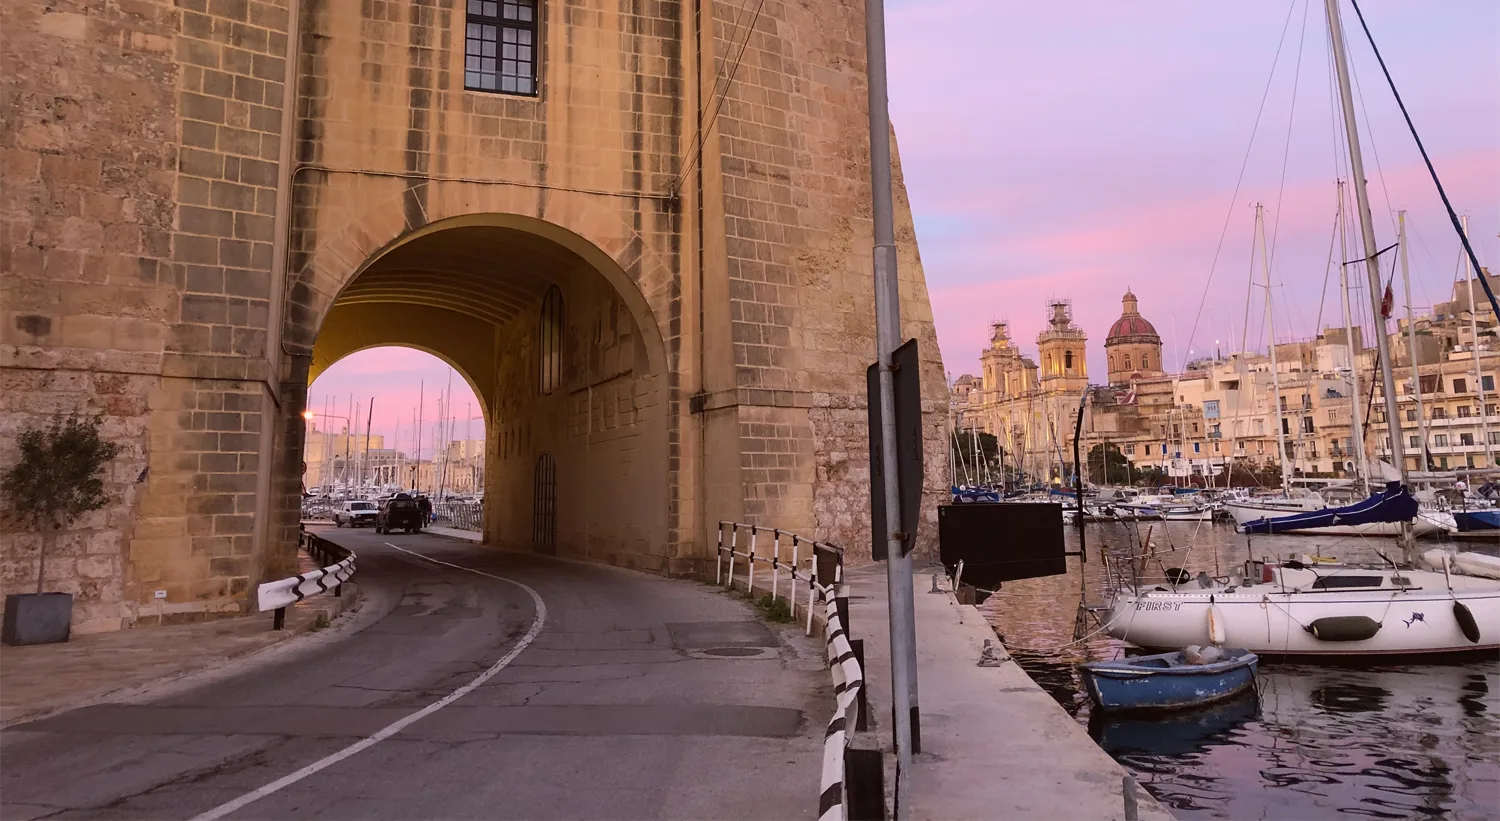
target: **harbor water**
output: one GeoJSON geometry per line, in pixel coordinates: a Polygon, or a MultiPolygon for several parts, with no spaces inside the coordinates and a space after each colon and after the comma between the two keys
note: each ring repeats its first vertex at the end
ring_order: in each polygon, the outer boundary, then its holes
{"type": "MultiPolygon", "coordinates": [[[[1500,818],[1500,659],[1436,665],[1336,666],[1262,663],[1255,694],[1210,708],[1159,718],[1108,719],[1092,713],[1075,666],[1082,662],[1120,657],[1126,647],[1087,622],[1081,641],[1074,641],[1077,605],[1084,596],[1097,605],[1105,588],[1100,549],[1123,553],[1148,538],[1167,566],[1219,575],[1248,559],[1308,553],[1351,562],[1380,562],[1380,555],[1397,556],[1394,539],[1348,537],[1256,536],[1249,540],[1229,525],[1200,522],[1086,525],[1087,563],[1070,557],[1068,575],[1006,583],[982,608],[1016,661],[1178,818],[1323,819],[1344,817],[1478,819],[1500,818]]],[[[1500,554],[1500,545],[1465,543],[1461,549],[1500,554]]],[[[1070,550],[1078,549],[1078,529],[1066,528],[1070,550]]],[[[1437,545],[1419,541],[1419,551],[1437,545]]]]}

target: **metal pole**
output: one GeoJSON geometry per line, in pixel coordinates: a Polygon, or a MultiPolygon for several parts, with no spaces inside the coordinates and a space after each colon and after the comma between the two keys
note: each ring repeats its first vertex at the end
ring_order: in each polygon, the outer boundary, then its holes
{"type": "MultiPolygon", "coordinates": [[[[1340,264],[1340,283],[1346,335],[1346,346],[1350,361],[1352,443],[1356,449],[1356,462],[1359,478],[1369,487],[1370,477],[1366,461],[1363,413],[1363,395],[1360,388],[1359,372],[1359,354],[1363,346],[1356,347],[1352,334],[1354,319],[1349,300],[1349,286],[1346,265],[1340,264]]],[[[1348,259],[1343,204],[1343,181],[1338,181],[1338,228],[1341,262],[1348,259]]]]}
{"type": "Polygon", "coordinates": [[[896,759],[895,819],[909,819],[914,717],[916,712],[916,666],[913,581],[910,557],[905,554],[897,462],[897,437],[892,356],[900,343],[901,333],[892,190],[892,173],[885,42],[884,0],[866,0],[867,61],[872,185],[873,249],[877,355],[887,537],[887,562],[891,657],[894,744],[896,759]]]}
{"type": "MultiPolygon", "coordinates": [[[[1378,348],[1381,363],[1385,410],[1390,447],[1390,455],[1404,485],[1408,484],[1407,469],[1404,452],[1389,341],[1386,331],[1386,322],[1381,310],[1382,294],[1378,255],[1379,250],[1375,238],[1364,174],[1342,28],[1337,0],[1324,0],[1338,81],[1350,161],[1360,221],[1378,348]]],[[[1403,524],[1401,531],[1401,544],[1408,560],[1412,557],[1412,532],[1409,524],[1403,524]]]]}
{"type": "MultiPolygon", "coordinates": [[[[1466,289],[1468,293],[1470,318],[1471,342],[1471,355],[1474,365],[1474,374],[1481,431],[1482,446],[1486,457],[1486,467],[1491,469],[1495,467],[1493,451],[1489,438],[1489,432],[1486,408],[1486,396],[1483,384],[1480,347],[1477,326],[1477,310],[1474,292],[1474,270],[1472,260],[1465,254],[1464,260],[1466,289]]],[[[1469,215],[1463,215],[1460,226],[1466,239],[1468,232],[1469,215]]]]}
{"type": "Polygon", "coordinates": [[[1419,458],[1419,469],[1425,471],[1429,469],[1428,440],[1426,425],[1425,409],[1423,403],[1418,349],[1415,336],[1415,329],[1408,266],[1408,255],[1405,228],[1405,213],[1403,209],[1398,214],[1399,233],[1398,237],[1408,326],[1408,340],[1412,372],[1413,390],[1415,394],[1420,445],[1419,458]]]}
{"type": "Polygon", "coordinates": [[[1265,244],[1263,220],[1263,207],[1257,203],[1255,233],[1266,290],[1266,312],[1269,337],[1269,347],[1275,416],[1278,453],[1282,476],[1282,487],[1284,496],[1290,496],[1290,484],[1291,478],[1286,454],[1284,424],[1276,349],[1272,290],[1265,244]]]}

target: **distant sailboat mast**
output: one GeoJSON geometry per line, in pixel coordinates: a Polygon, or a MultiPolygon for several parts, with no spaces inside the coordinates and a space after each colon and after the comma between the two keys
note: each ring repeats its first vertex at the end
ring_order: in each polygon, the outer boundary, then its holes
{"type": "Polygon", "coordinates": [[[1407,335],[1412,370],[1413,392],[1415,397],[1420,446],[1418,457],[1420,470],[1428,470],[1430,463],[1426,417],[1422,394],[1420,366],[1413,312],[1408,263],[1408,256],[1405,223],[1406,212],[1402,210],[1398,214],[1399,233],[1398,238],[1400,259],[1406,305],[1407,335]]]}
{"type": "Polygon", "coordinates": [[[1359,351],[1362,346],[1356,346],[1353,334],[1353,317],[1349,297],[1348,266],[1341,263],[1348,257],[1344,213],[1344,183],[1341,179],[1338,183],[1338,228],[1340,252],[1340,285],[1350,372],[1352,444],[1356,454],[1357,475],[1361,481],[1368,483],[1370,476],[1366,459],[1363,413],[1363,395],[1360,388],[1359,371],[1359,351]]]}
{"type": "Polygon", "coordinates": [[[1291,476],[1286,451],[1286,441],[1279,376],[1272,298],[1272,291],[1266,247],[1264,229],[1263,206],[1257,202],[1256,209],[1255,235],[1266,292],[1266,314],[1269,338],[1269,350],[1273,392],[1272,400],[1276,419],[1275,425],[1283,495],[1289,497],[1291,476]]]}

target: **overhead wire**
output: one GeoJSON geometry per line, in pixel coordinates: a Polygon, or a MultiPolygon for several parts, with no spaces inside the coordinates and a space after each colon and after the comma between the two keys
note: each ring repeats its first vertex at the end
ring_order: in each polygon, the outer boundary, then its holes
{"type": "MultiPolygon", "coordinates": [[[[671,191],[674,195],[680,190],[682,185],[701,159],[706,135],[712,131],[747,50],[751,38],[765,5],[765,0],[758,0],[756,9],[745,29],[738,52],[730,69],[723,81],[722,86],[716,81],[714,97],[710,102],[712,112],[705,122],[701,123],[693,138],[693,148],[673,184],[671,191]]],[[[736,23],[741,18],[737,14],[736,23]]],[[[722,74],[722,63],[719,70],[722,74]]]]}
{"type": "Polygon", "coordinates": [[[1289,162],[1290,146],[1295,123],[1295,113],[1300,81],[1300,69],[1304,50],[1308,11],[1310,7],[1310,0],[1304,0],[1304,13],[1299,40],[1297,56],[1294,71],[1286,137],[1284,144],[1283,158],[1277,198],[1270,239],[1267,262],[1268,268],[1274,268],[1274,263],[1279,235],[1279,224],[1285,187],[1287,169],[1289,162]]]}
{"type": "Polygon", "coordinates": [[[1259,104],[1249,140],[1218,241],[1193,326],[1189,336],[1189,348],[1191,347],[1210,289],[1238,197],[1253,149],[1260,124],[1274,79],[1297,0],[1292,0],[1288,7],[1288,12],[1278,42],[1271,69],[1259,104]]]}
{"type": "MultiPolygon", "coordinates": [[[[1414,124],[1366,22],[1357,0],[1350,0],[1362,28],[1405,120],[1453,225],[1459,236],[1464,250],[1477,270],[1481,270],[1478,259],[1440,180],[1422,141],[1415,128],[1414,124]]],[[[1500,303],[1488,281],[1489,277],[1481,275],[1478,278],[1492,307],[1500,315],[1500,303]]]]}

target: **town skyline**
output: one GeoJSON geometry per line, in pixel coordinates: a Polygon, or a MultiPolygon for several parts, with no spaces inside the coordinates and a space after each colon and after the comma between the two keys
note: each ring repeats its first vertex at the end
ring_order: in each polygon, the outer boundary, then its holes
{"type": "MultiPolygon", "coordinates": [[[[1313,339],[1324,325],[1341,324],[1335,275],[1325,283],[1336,207],[1334,157],[1321,11],[1303,2],[1214,6],[1165,1],[1146,16],[1094,1],[1075,8],[1012,7],[969,0],[901,0],[891,4],[891,103],[941,350],[950,379],[976,372],[994,321],[1007,321],[1012,339],[1032,354],[1052,297],[1072,300],[1075,324],[1090,334],[1088,373],[1105,374],[1102,341],[1129,287],[1161,336],[1168,371],[1214,349],[1265,349],[1262,300],[1246,301],[1255,201],[1265,202],[1279,342],[1313,339]],[[1265,108],[1248,159],[1245,150],[1263,93],[1265,108]],[[956,37],[941,62],[930,59],[936,40],[956,37]],[[1004,48],[978,47],[992,32],[1028,32],[1000,35],[1004,48]],[[1074,195],[1051,196],[1060,179],[1074,195]]],[[[1437,9],[1371,0],[1364,9],[1456,210],[1471,215],[1470,237],[1484,266],[1500,258],[1500,151],[1484,135],[1500,132],[1500,84],[1484,61],[1486,32],[1500,27],[1500,5],[1456,1],[1437,9]]],[[[1381,247],[1394,242],[1394,209],[1407,208],[1414,311],[1446,299],[1459,269],[1459,243],[1363,38],[1352,29],[1350,49],[1360,93],[1372,212],[1381,247]]],[[[311,387],[310,407],[322,412],[321,397],[377,396],[375,432],[408,431],[423,379],[427,414],[437,414],[432,387],[446,385],[448,365],[416,350],[375,349],[356,353],[337,363],[311,387]]],[[[1355,276],[1350,300],[1356,312],[1369,313],[1363,276],[1355,276]]],[[[474,395],[462,378],[454,379],[454,406],[461,411],[474,395]]]]}

